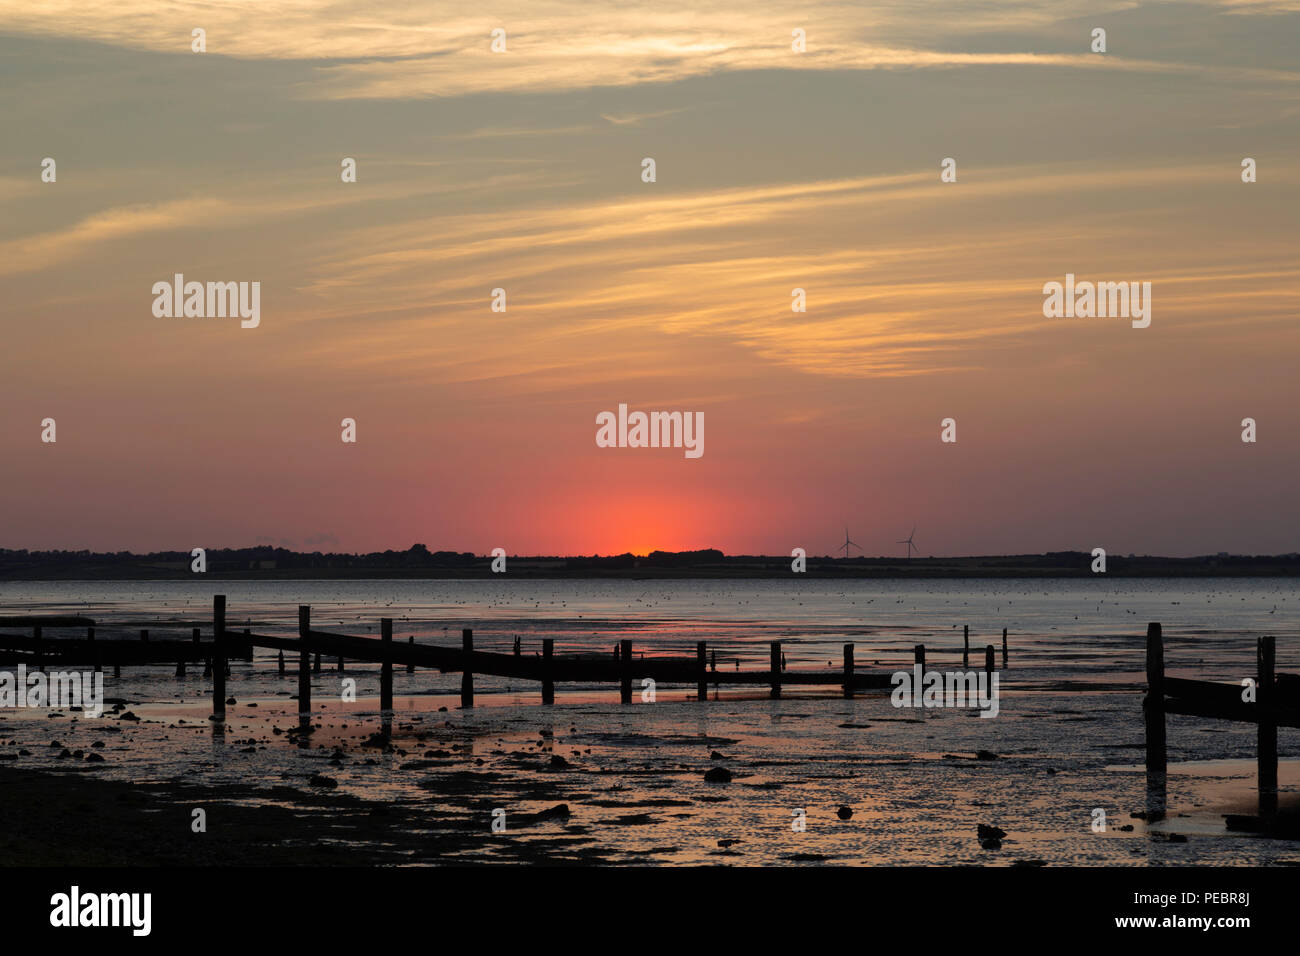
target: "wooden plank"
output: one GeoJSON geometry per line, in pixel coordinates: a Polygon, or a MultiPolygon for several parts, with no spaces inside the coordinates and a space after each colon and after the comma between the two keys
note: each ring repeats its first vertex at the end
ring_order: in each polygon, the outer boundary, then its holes
{"type": "Polygon", "coordinates": [[[1163,643],[1160,623],[1154,622],[1148,624],[1146,647],[1147,694],[1143,703],[1144,714],[1146,762],[1148,771],[1164,772],[1167,768],[1166,712],[1163,643]]]}
{"type": "Polygon", "coordinates": [[[624,704],[630,704],[632,693],[632,641],[625,639],[620,641],[620,701],[624,704]]]}
{"type": "Polygon", "coordinates": [[[461,708],[470,708],[474,707],[473,660],[473,642],[472,629],[462,629],[462,656],[461,708]]]}
{"type": "Polygon", "coordinates": [[[707,661],[707,649],[706,642],[698,641],[696,649],[696,665],[698,672],[696,692],[697,701],[707,701],[707,678],[708,674],[707,661]]]}
{"type": "Polygon", "coordinates": [[[1275,659],[1275,639],[1271,634],[1257,639],[1257,749],[1259,810],[1261,818],[1270,818],[1276,814],[1278,798],[1278,762],[1276,708],[1275,659]]]}
{"type": "Polygon", "coordinates": [[[393,708],[393,664],[391,651],[393,646],[392,637],[392,618],[381,618],[381,661],[380,706],[382,712],[391,712],[393,708]]]}
{"type": "Polygon", "coordinates": [[[298,684],[299,718],[301,724],[310,723],[311,713],[311,651],[310,606],[302,604],[299,608],[299,661],[298,684]]]}
{"type": "Polygon", "coordinates": [[[226,705],[225,682],[226,665],[224,646],[226,603],[225,595],[214,595],[213,628],[212,676],[213,684],[213,719],[224,722],[226,705]]]}
{"type": "Polygon", "coordinates": [[[542,673],[542,704],[547,705],[554,705],[553,656],[554,640],[546,637],[543,641],[542,658],[543,662],[542,673]]]}

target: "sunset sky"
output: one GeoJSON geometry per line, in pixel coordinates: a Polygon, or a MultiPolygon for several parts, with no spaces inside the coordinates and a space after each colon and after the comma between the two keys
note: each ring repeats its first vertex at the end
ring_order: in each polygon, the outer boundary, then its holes
{"type": "Polygon", "coordinates": [[[748,3],[359,3],[329,0],[181,3],[0,0],[0,449],[0,547],[180,550],[272,544],[309,550],[444,549],[544,554],[714,547],[733,553],[831,552],[848,531],[869,555],[896,554],[912,526],[924,556],[1086,550],[1171,554],[1296,552],[1300,450],[1300,1],[748,3]],[[155,318],[151,287],[178,272],[189,280],[261,282],[261,326],[244,330],[235,318],[155,318]],[[1079,279],[1152,282],[1151,327],[1113,318],[1043,318],[1043,283],[1079,279]],[[597,448],[595,416],[618,408],[704,412],[706,450],[597,448]],[[1107,53],[1090,53],[1092,28],[1107,29],[1107,53]],[[340,441],[342,418],[357,419],[358,443],[340,441]],[[342,158],[357,159],[357,183],[340,182],[342,158]],[[1241,442],[1242,418],[1257,419],[1258,443],[1241,442]],[[939,442],[944,417],[957,419],[957,443],[939,442]],[[1258,183],[1241,182],[1242,158],[1258,161],[1258,183]],[[957,160],[957,183],[939,182],[944,157],[957,160]],[[43,418],[57,420],[57,444],[41,443],[43,418]],[[57,183],[41,182],[42,158],[57,160],[57,183]],[[791,312],[792,288],[807,290],[807,313],[791,312]],[[508,312],[489,309],[495,287],[507,290],[508,312]],[[657,182],[641,182],[642,158],[655,158],[657,182]],[[207,52],[190,52],[193,28],[205,29],[207,52]],[[493,29],[506,30],[507,52],[490,51],[493,29]],[[806,30],[807,53],[791,51],[793,29],[806,30]]]}

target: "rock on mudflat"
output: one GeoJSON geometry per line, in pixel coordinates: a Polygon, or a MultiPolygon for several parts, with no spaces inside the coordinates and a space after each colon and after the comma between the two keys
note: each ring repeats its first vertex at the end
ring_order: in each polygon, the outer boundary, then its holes
{"type": "Polygon", "coordinates": [[[1000,849],[1002,844],[998,838],[986,838],[981,840],[981,847],[986,850],[995,850],[1000,849]]]}
{"type": "Polygon", "coordinates": [[[704,781],[714,783],[729,783],[732,779],[732,773],[725,768],[721,767],[714,767],[704,773],[704,781]]]}
{"type": "Polygon", "coordinates": [[[338,785],[336,780],[330,777],[320,774],[313,774],[309,780],[309,784],[314,787],[319,787],[329,789],[335,789],[338,785]]]}
{"type": "Polygon", "coordinates": [[[852,809],[846,805],[843,805],[838,808],[837,813],[838,818],[842,820],[847,820],[851,818],[853,814],[852,809]]]}
{"type": "Polygon", "coordinates": [[[1006,831],[998,827],[979,823],[977,832],[980,840],[991,839],[997,840],[1008,835],[1006,831]]]}

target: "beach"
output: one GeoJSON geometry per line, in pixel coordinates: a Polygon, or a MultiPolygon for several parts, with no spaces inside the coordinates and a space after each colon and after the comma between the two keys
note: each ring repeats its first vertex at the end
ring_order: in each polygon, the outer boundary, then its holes
{"type": "MultiPolygon", "coordinates": [[[[29,709],[0,711],[0,775],[24,797],[4,800],[6,862],[157,863],[607,864],[844,865],[1276,865],[1300,863],[1300,843],[1226,831],[1223,815],[1254,812],[1254,727],[1197,718],[1170,718],[1167,817],[1148,821],[1142,711],[1145,624],[1162,608],[1169,673],[1231,682],[1254,671],[1254,636],[1274,624],[1280,671],[1296,672],[1300,656],[1273,607],[1289,609],[1287,582],[1250,580],[1112,584],[1102,593],[1086,582],[835,583],[832,595],[765,582],[678,589],[652,602],[641,582],[602,582],[594,592],[568,583],[529,582],[485,591],[434,581],[424,586],[460,589],[455,607],[412,604],[416,640],[443,643],[442,630],[473,622],[478,646],[508,646],[518,632],[528,653],[541,633],[592,652],[631,634],[642,653],[678,653],[701,633],[725,649],[728,667],[757,667],[774,632],[789,650],[790,667],[825,667],[844,640],[855,642],[860,670],[891,671],[910,667],[910,647],[925,642],[931,669],[961,668],[961,613],[972,623],[972,647],[1001,642],[995,613],[1014,624],[995,719],[972,708],[895,708],[887,692],[790,689],[778,701],[749,689],[723,688],[696,702],[693,687],[665,686],[624,706],[610,687],[559,686],[554,706],[541,706],[537,685],[479,677],[475,708],[459,708],[459,674],[397,668],[391,737],[381,735],[377,666],[325,664],[312,678],[312,731],[299,733],[295,671],[281,678],[270,654],[232,663],[226,723],[213,726],[208,682],[194,668],[182,679],[164,667],[124,668],[121,679],[104,678],[108,709],[102,718],[29,709]],[[980,826],[1005,831],[997,847],[984,846],[980,826]],[[191,830],[194,809],[204,810],[206,832],[191,830]],[[343,680],[355,680],[356,700],[342,700],[343,680]]],[[[200,616],[199,591],[187,597],[118,583],[85,585],[82,612],[123,630],[150,625],[154,634],[200,616]]],[[[332,604],[303,586],[324,618],[362,634],[382,615],[402,616],[391,591],[412,582],[347,582],[332,604]]],[[[70,612],[64,592],[24,593],[45,585],[5,585],[4,614],[70,612]]],[[[231,599],[261,633],[297,611],[276,594],[231,599]]],[[[1300,787],[1295,731],[1281,730],[1281,808],[1293,810],[1300,787]]]]}

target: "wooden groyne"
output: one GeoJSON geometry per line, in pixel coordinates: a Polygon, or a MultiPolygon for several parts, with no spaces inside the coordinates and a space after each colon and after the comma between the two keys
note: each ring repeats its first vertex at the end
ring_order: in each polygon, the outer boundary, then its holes
{"type": "MultiPolygon", "coordinates": [[[[513,654],[475,650],[472,629],[463,629],[459,647],[394,642],[392,618],[380,618],[380,639],[317,630],[311,626],[311,606],[299,606],[298,637],[265,635],[226,627],[226,596],[214,596],[212,629],[206,640],[196,626],[189,640],[151,640],[144,630],[139,641],[96,641],[93,624],[84,639],[45,640],[37,624],[32,636],[0,634],[0,660],[25,661],[38,668],[57,662],[112,666],[119,674],[121,666],[175,664],[177,676],[184,676],[186,666],[202,663],[212,680],[213,718],[224,718],[229,660],[240,658],[251,661],[255,647],[278,651],[278,671],[284,676],[287,659],[297,658],[300,716],[311,713],[311,673],[319,672],[322,655],[337,660],[340,671],[346,661],[379,664],[381,710],[392,711],[392,668],[401,665],[413,673],[416,667],[461,673],[461,707],[474,707],[474,676],[481,675],[537,682],[543,704],[554,704],[557,683],[618,684],[622,703],[631,703],[634,686],[647,679],[658,685],[695,685],[697,700],[707,700],[707,685],[768,687],[771,699],[781,698],[785,686],[837,686],[848,699],[858,691],[890,689],[892,671],[865,672],[856,667],[853,643],[844,643],[841,668],[828,670],[786,670],[780,641],[770,641],[768,670],[718,670],[705,641],[697,642],[694,656],[637,658],[632,640],[621,640],[616,656],[556,656],[553,638],[542,639],[540,654],[525,655],[517,642],[513,654]]],[[[992,644],[985,647],[984,669],[991,674],[996,669],[995,650],[992,644]]],[[[916,644],[913,659],[925,671],[926,648],[916,644]]],[[[1006,631],[1003,635],[1003,667],[1006,663],[1006,631]]],[[[968,636],[962,660],[969,657],[968,636]]]]}
{"type": "Polygon", "coordinates": [[[1257,663],[1253,699],[1248,701],[1244,683],[1224,683],[1166,677],[1164,665],[1164,644],[1160,623],[1148,625],[1146,644],[1147,694],[1143,701],[1148,786],[1156,813],[1163,813],[1167,752],[1167,716],[1172,714],[1256,724],[1257,730],[1257,778],[1260,827],[1267,829],[1278,808],[1278,727],[1300,727],[1300,676],[1275,673],[1276,649],[1273,635],[1257,638],[1257,663]]]}

